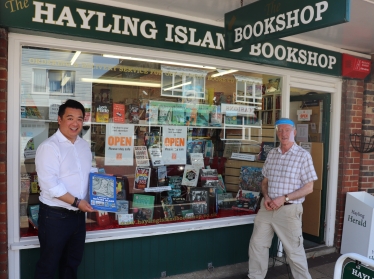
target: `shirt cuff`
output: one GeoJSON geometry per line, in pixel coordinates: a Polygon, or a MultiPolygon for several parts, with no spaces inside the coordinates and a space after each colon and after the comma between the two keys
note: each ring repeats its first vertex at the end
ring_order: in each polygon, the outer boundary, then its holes
{"type": "Polygon", "coordinates": [[[62,196],[67,193],[67,192],[66,188],[63,183],[59,183],[58,185],[54,187],[49,189],[49,193],[52,198],[57,198],[62,196]]]}

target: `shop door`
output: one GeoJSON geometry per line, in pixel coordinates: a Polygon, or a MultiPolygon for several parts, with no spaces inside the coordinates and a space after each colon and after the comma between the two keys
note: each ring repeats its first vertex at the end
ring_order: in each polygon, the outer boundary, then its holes
{"type": "Polygon", "coordinates": [[[304,209],[303,220],[303,235],[305,240],[320,244],[324,243],[324,232],[326,205],[327,184],[328,166],[327,168],[329,147],[330,116],[331,94],[318,94],[311,92],[305,95],[291,96],[290,101],[290,118],[295,121],[296,127],[299,124],[298,134],[304,131],[303,135],[306,136],[311,144],[311,153],[316,171],[319,178],[315,181],[313,193],[307,196],[303,205],[304,209]],[[298,121],[297,110],[311,110],[310,121],[298,121]]]}

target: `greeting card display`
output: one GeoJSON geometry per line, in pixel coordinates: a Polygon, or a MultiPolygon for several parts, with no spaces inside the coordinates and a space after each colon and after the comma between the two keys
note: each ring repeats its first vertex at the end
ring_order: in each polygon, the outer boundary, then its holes
{"type": "Polygon", "coordinates": [[[89,182],[90,192],[89,190],[90,198],[90,203],[92,207],[96,210],[112,212],[117,212],[116,201],[116,177],[97,173],[90,173],[89,179],[90,183],[89,182]]]}

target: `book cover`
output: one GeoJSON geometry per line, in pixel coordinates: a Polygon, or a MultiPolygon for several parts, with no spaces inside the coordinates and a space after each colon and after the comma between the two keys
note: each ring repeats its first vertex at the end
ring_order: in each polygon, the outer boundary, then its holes
{"type": "Polygon", "coordinates": [[[190,195],[191,207],[193,211],[194,215],[199,215],[208,214],[209,212],[209,193],[208,189],[201,187],[195,187],[190,190],[190,195]]]}
{"type": "Polygon", "coordinates": [[[209,126],[209,119],[210,111],[205,109],[202,109],[197,111],[197,116],[196,125],[199,126],[209,126]]]}
{"type": "Polygon", "coordinates": [[[84,122],[91,122],[91,107],[88,107],[88,105],[86,105],[84,106],[85,110],[84,122]]]}
{"type": "Polygon", "coordinates": [[[167,167],[165,166],[161,166],[157,168],[158,180],[158,186],[168,186],[167,169],[167,167]]]}
{"type": "Polygon", "coordinates": [[[262,168],[256,167],[246,166],[242,166],[240,171],[239,180],[239,187],[243,190],[248,190],[256,192],[260,192],[261,190],[261,184],[264,177],[263,178],[262,172],[262,168]]]}
{"type": "Polygon", "coordinates": [[[39,110],[38,107],[34,106],[27,106],[26,108],[25,106],[26,114],[26,118],[37,119],[43,119],[42,115],[39,110]]]}
{"type": "Polygon", "coordinates": [[[159,109],[158,111],[158,106],[154,106],[150,105],[147,104],[146,109],[146,121],[150,123],[151,124],[158,124],[158,115],[159,109]]]}
{"type": "Polygon", "coordinates": [[[195,215],[194,214],[192,209],[185,209],[187,210],[182,210],[182,217],[186,219],[194,218],[195,215]]]}
{"type": "Polygon", "coordinates": [[[239,189],[239,190],[236,197],[236,201],[235,205],[233,205],[232,209],[247,211],[251,211],[255,212],[258,206],[259,198],[259,192],[250,191],[246,190],[239,189]]]}
{"type": "Polygon", "coordinates": [[[225,118],[225,124],[236,125],[238,124],[237,119],[238,119],[237,115],[226,115],[225,118]]]}
{"type": "Polygon", "coordinates": [[[150,195],[136,194],[134,194],[132,208],[133,206],[134,219],[140,221],[148,220],[152,220],[153,218],[154,206],[155,197],[150,195]]]}
{"type": "Polygon", "coordinates": [[[200,178],[202,182],[202,183],[208,180],[217,180],[218,182],[218,173],[217,169],[201,169],[200,172],[200,178]]]}
{"type": "Polygon", "coordinates": [[[144,189],[149,187],[151,171],[151,168],[143,167],[136,167],[135,173],[134,188],[137,189],[144,189]]]}
{"type": "Polygon", "coordinates": [[[125,104],[113,103],[113,122],[116,123],[125,123],[125,104]]]}
{"type": "Polygon", "coordinates": [[[233,193],[220,193],[222,194],[217,194],[217,199],[218,209],[221,210],[227,210],[232,209],[232,207],[236,205],[236,197],[233,196],[233,193]]]}
{"type": "Polygon", "coordinates": [[[262,142],[260,151],[259,160],[265,161],[269,152],[271,149],[275,148],[275,143],[273,142],[262,142]]]}
{"type": "Polygon", "coordinates": [[[38,219],[39,209],[39,205],[29,205],[28,209],[29,221],[33,226],[34,228],[38,228],[38,219]]]}
{"type": "Polygon", "coordinates": [[[225,184],[223,178],[221,174],[218,174],[219,186],[221,189],[223,194],[224,192],[225,194],[226,190],[225,184]]]}
{"type": "Polygon", "coordinates": [[[193,165],[200,169],[204,168],[204,158],[202,153],[191,153],[190,155],[190,159],[191,165],[193,165]]]}
{"type": "Polygon", "coordinates": [[[109,121],[109,104],[99,103],[96,108],[96,122],[101,123],[108,123],[109,121]]]}
{"type": "Polygon", "coordinates": [[[177,125],[181,126],[185,125],[185,109],[182,107],[173,107],[172,110],[172,123],[173,125],[177,125]]]}
{"type": "Polygon", "coordinates": [[[89,180],[89,187],[90,203],[92,207],[96,210],[102,211],[115,212],[117,211],[116,202],[116,177],[97,173],[90,173],[89,180]]]}
{"type": "Polygon", "coordinates": [[[129,122],[134,124],[138,124],[139,122],[140,117],[139,106],[136,104],[130,104],[129,107],[129,122]]]}
{"type": "Polygon", "coordinates": [[[145,167],[150,166],[149,158],[148,155],[148,151],[146,146],[134,146],[134,152],[136,163],[137,166],[141,166],[145,167]]]}
{"type": "Polygon", "coordinates": [[[129,210],[129,201],[125,200],[117,200],[116,204],[117,206],[117,213],[126,214],[128,214],[129,210]]]}
{"type": "Polygon", "coordinates": [[[211,112],[210,125],[211,126],[218,127],[222,126],[222,114],[220,113],[215,112],[211,112]]]}
{"type": "Polygon", "coordinates": [[[128,178],[125,176],[116,176],[116,197],[117,201],[120,200],[127,200],[129,196],[129,185],[128,178]]]}
{"type": "Polygon", "coordinates": [[[178,196],[180,197],[172,197],[172,203],[174,208],[175,216],[183,217],[182,212],[184,210],[190,209],[190,203],[188,202],[186,197],[178,196]]]}
{"type": "Polygon", "coordinates": [[[182,181],[182,185],[190,186],[195,187],[197,186],[198,179],[199,175],[199,170],[197,167],[190,165],[185,165],[182,181]]]}
{"type": "Polygon", "coordinates": [[[109,103],[110,101],[110,89],[100,89],[101,102],[104,103],[109,103]]]}
{"type": "Polygon", "coordinates": [[[163,106],[159,108],[158,120],[158,124],[162,125],[171,124],[171,116],[172,114],[171,107],[163,106]]]}
{"type": "Polygon", "coordinates": [[[171,199],[167,198],[165,198],[161,200],[162,209],[163,209],[164,216],[167,220],[169,218],[173,218],[175,217],[175,213],[174,206],[172,203],[171,199]]]}
{"type": "Polygon", "coordinates": [[[212,140],[207,140],[205,141],[204,152],[204,157],[213,158],[214,148],[214,146],[212,140]]]}
{"type": "Polygon", "coordinates": [[[169,184],[172,190],[168,191],[168,196],[171,197],[177,197],[181,196],[182,191],[181,186],[182,188],[182,177],[180,176],[169,176],[169,184]]]}
{"type": "Polygon", "coordinates": [[[203,140],[194,140],[192,141],[187,141],[187,162],[190,163],[190,154],[193,153],[200,153],[204,154],[205,150],[205,141],[203,140]]]}
{"type": "Polygon", "coordinates": [[[27,118],[27,115],[25,106],[21,106],[21,118],[27,118]]]}
{"type": "Polygon", "coordinates": [[[149,150],[148,149],[151,158],[152,166],[155,167],[164,165],[163,159],[160,147],[154,146],[156,147],[150,147],[149,150]]]}
{"type": "Polygon", "coordinates": [[[118,224],[121,225],[129,225],[134,224],[134,221],[133,214],[125,214],[119,213],[121,214],[117,214],[118,224]]]}
{"type": "Polygon", "coordinates": [[[197,109],[195,108],[186,108],[186,126],[196,126],[197,118],[197,109]]]}

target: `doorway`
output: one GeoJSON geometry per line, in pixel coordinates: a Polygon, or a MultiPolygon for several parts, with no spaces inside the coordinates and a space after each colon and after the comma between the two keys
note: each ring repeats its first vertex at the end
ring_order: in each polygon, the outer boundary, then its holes
{"type": "Polygon", "coordinates": [[[303,225],[304,247],[307,249],[325,243],[325,221],[327,193],[328,159],[329,158],[330,118],[331,94],[325,93],[309,92],[303,95],[291,95],[290,100],[290,117],[295,123],[297,130],[300,129],[301,137],[298,130],[299,137],[296,138],[297,141],[308,142],[307,146],[309,146],[315,168],[319,179],[314,183],[314,188],[313,193],[307,196],[304,204],[303,225]],[[310,120],[298,121],[298,114],[301,110],[305,110],[308,115],[310,112],[310,120]]]}

